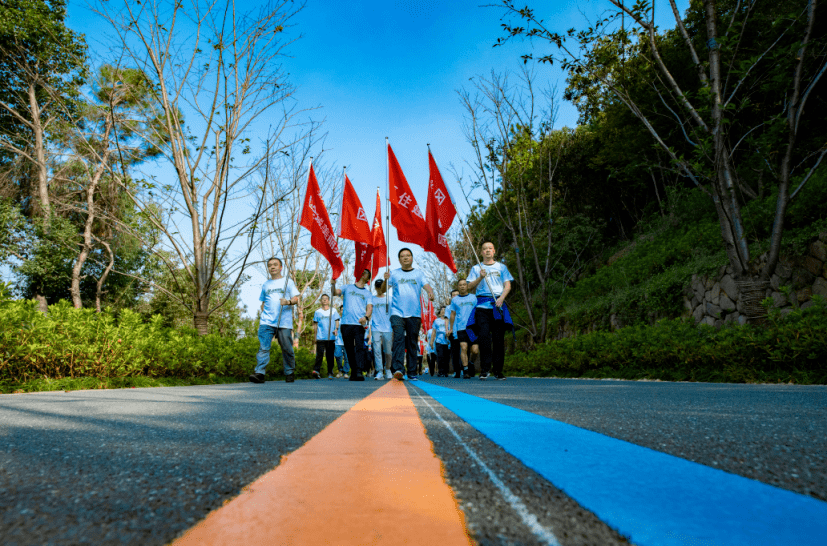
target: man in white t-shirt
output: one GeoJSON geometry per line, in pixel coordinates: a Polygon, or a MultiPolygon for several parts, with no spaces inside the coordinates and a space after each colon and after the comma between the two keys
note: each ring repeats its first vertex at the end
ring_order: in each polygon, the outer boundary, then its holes
{"type": "Polygon", "coordinates": [[[467,278],[469,291],[476,290],[477,302],[473,318],[473,334],[478,339],[481,361],[481,369],[480,380],[488,379],[492,373],[497,380],[504,380],[503,370],[505,353],[504,346],[504,335],[507,324],[512,324],[508,310],[504,302],[511,289],[512,276],[505,265],[494,260],[495,248],[492,242],[487,241],[482,246],[483,263],[473,266],[467,278]]]}
{"type": "Polygon", "coordinates": [[[365,285],[370,281],[371,273],[369,269],[365,269],[359,280],[340,289],[336,289],[335,295],[341,295],[343,299],[343,310],[341,320],[341,331],[346,355],[351,368],[350,381],[365,381],[363,372],[367,370],[367,352],[365,344],[366,329],[371,319],[372,305],[371,301],[372,293],[365,285]]]}
{"type": "Polygon", "coordinates": [[[375,369],[375,380],[392,378],[390,369],[392,352],[392,332],[390,320],[390,300],[383,288],[385,282],[381,279],[377,279],[374,284],[378,294],[373,296],[372,303],[373,303],[371,325],[372,344],[375,369]]]}
{"type": "Polygon", "coordinates": [[[259,299],[262,303],[258,336],[260,344],[260,348],[257,354],[257,365],[253,374],[248,377],[251,382],[259,384],[264,383],[267,365],[269,364],[272,339],[276,337],[281,348],[285,378],[287,382],[293,382],[295,378],[295,363],[292,334],[293,318],[292,306],[299,302],[299,293],[294,282],[290,279],[282,276],[282,261],[275,257],[268,260],[267,265],[270,278],[263,284],[259,299]]]}
{"type": "Polygon", "coordinates": [[[398,259],[401,267],[390,272],[385,271],[383,289],[393,288],[391,303],[391,326],[393,334],[391,370],[395,379],[402,381],[405,375],[405,366],[407,362],[407,375],[409,380],[417,381],[416,358],[418,351],[418,337],[421,325],[421,309],[420,294],[422,289],[426,290],[432,302],[435,298],[432,287],[428,284],[422,271],[413,268],[413,255],[411,249],[403,248],[398,252],[398,259]],[[406,353],[410,356],[406,360],[406,353]]]}
{"type": "Polygon", "coordinates": [[[339,328],[340,317],[338,312],[330,307],[330,297],[326,294],[321,295],[321,303],[322,307],[314,312],[313,319],[316,335],[316,355],[314,369],[312,373],[314,379],[320,379],[320,374],[323,355],[327,361],[328,380],[333,378],[335,342],[339,328]]]}

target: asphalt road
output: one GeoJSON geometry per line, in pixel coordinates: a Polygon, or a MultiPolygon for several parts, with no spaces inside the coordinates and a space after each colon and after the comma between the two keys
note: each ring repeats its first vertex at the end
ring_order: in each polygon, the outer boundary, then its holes
{"type": "MultiPolygon", "coordinates": [[[[166,544],[257,477],[279,464],[280,460],[385,382],[371,381],[360,383],[321,380],[280,383],[11,395],[0,396],[0,534],[3,544],[166,544]]],[[[827,387],[524,379],[501,382],[433,378],[428,381],[824,500],[827,496],[827,387]]],[[[482,544],[537,544],[537,537],[503,495],[503,487],[519,499],[541,527],[553,529],[561,544],[623,544],[626,540],[545,480],[410,383],[408,387],[475,540],[482,544]]],[[[346,499],[332,499],[318,511],[351,510],[346,499]]]]}

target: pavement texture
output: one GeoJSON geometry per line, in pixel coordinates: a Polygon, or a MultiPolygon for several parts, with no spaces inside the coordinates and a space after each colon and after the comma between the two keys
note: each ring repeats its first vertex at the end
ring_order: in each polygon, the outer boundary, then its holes
{"type": "Polygon", "coordinates": [[[827,500],[827,386],[766,385],[518,378],[509,378],[505,381],[490,381],[430,378],[431,382],[686,459],[822,500],[827,500]]]}
{"type": "MultiPolygon", "coordinates": [[[[4,545],[63,544],[166,544],[241,492],[242,488],[280,464],[281,457],[296,450],[386,381],[354,382],[321,380],[172,388],[87,391],[0,396],[0,536],[4,545]]],[[[827,495],[827,387],[532,379],[509,379],[505,382],[426,378],[438,384],[824,500],[827,495]]],[[[415,383],[406,383],[449,482],[455,491],[473,538],[481,544],[536,544],[540,542],[462,445],[469,446],[544,528],[552,529],[561,544],[623,544],[625,539],[418,389],[415,383]],[[444,424],[451,424],[460,441],[444,424]]],[[[353,510],[346,500],[332,498],[318,511],[353,510]]]]}
{"type": "MultiPolygon", "coordinates": [[[[0,536],[4,545],[55,545],[116,544],[165,545],[226,501],[239,494],[242,488],[279,464],[282,456],[293,452],[364,397],[370,394],[384,382],[321,381],[309,381],[168,388],[83,391],[0,396],[0,536]]],[[[335,502],[318,510],[336,509],[335,502]]]]}

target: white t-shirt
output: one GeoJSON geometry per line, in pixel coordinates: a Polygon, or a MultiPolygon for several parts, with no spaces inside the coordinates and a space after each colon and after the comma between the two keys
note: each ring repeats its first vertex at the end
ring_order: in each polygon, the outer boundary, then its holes
{"type": "Polygon", "coordinates": [[[448,345],[448,339],[446,335],[447,320],[442,318],[437,318],[433,324],[433,328],[436,333],[435,339],[435,343],[444,345],[448,345]]]}
{"type": "Polygon", "coordinates": [[[346,285],[342,290],[343,308],[341,324],[345,325],[360,325],[359,320],[366,315],[366,308],[373,296],[367,287],[359,288],[354,284],[346,285]]]}
{"type": "Polygon", "coordinates": [[[390,322],[390,309],[389,298],[386,299],[386,296],[381,296],[373,295],[371,302],[373,306],[371,317],[371,325],[372,331],[386,333],[392,330],[390,322]]]}
{"type": "Polygon", "coordinates": [[[420,294],[422,289],[428,283],[422,270],[414,269],[407,271],[397,268],[391,272],[391,276],[388,280],[388,285],[393,289],[391,311],[391,316],[408,317],[421,317],[421,309],[420,294]]]}
{"type": "Polygon", "coordinates": [[[260,301],[264,302],[264,308],[261,314],[260,320],[260,324],[282,328],[292,329],[293,325],[293,306],[286,306],[283,310],[280,302],[280,298],[289,299],[299,295],[299,293],[293,281],[283,276],[282,278],[273,280],[273,279],[268,280],[263,284],[259,299],[260,301]]]}
{"type": "Polygon", "coordinates": [[[468,294],[465,296],[456,296],[452,299],[451,303],[446,311],[446,315],[450,320],[451,312],[455,312],[455,318],[452,327],[452,336],[455,340],[459,331],[465,330],[469,318],[477,303],[477,297],[473,294],[468,294]]]}
{"type": "Polygon", "coordinates": [[[317,324],[317,340],[333,340],[332,331],[337,330],[336,321],[341,320],[337,310],[330,308],[326,311],[321,308],[315,311],[313,318],[313,322],[317,324]]]}
{"type": "MultiPolygon", "coordinates": [[[[476,286],[476,297],[487,296],[496,298],[500,296],[504,289],[504,282],[514,280],[506,266],[498,261],[490,265],[481,264],[487,272],[486,277],[476,286]],[[491,287],[489,291],[489,283],[491,287]]],[[[472,267],[467,278],[469,283],[480,277],[480,263],[472,267]]],[[[480,303],[477,307],[489,309],[493,307],[492,303],[480,303]]]]}

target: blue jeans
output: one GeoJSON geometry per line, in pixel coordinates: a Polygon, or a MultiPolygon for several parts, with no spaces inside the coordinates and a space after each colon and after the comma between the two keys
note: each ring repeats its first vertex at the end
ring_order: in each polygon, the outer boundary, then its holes
{"type": "Polygon", "coordinates": [[[295,373],[295,360],[292,342],[292,329],[284,328],[278,328],[274,326],[264,325],[260,325],[258,332],[258,336],[260,344],[260,348],[256,356],[257,362],[255,373],[264,375],[270,360],[270,353],[272,341],[274,336],[278,338],[278,342],[281,347],[284,371],[285,376],[295,373]]]}
{"type": "Polygon", "coordinates": [[[344,349],[344,345],[335,345],[334,356],[338,366],[339,372],[345,374],[350,374],[350,367],[344,349]]]}
{"type": "Polygon", "coordinates": [[[407,363],[407,375],[415,377],[417,373],[418,336],[421,324],[420,317],[403,317],[391,315],[391,324],[393,333],[391,370],[394,374],[398,371],[405,372],[405,368],[407,363]],[[406,351],[408,356],[406,363],[406,351]]]}
{"type": "Polygon", "coordinates": [[[390,356],[392,353],[392,332],[384,332],[372,331],[372,342],[375,370],[379,372],[383,371],[383,355],[388,355],[388,360],[387,365],[389,370],[390,366],[390,356]]]}

